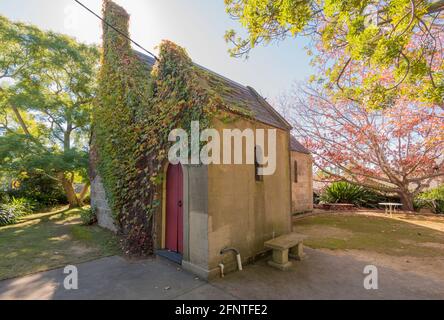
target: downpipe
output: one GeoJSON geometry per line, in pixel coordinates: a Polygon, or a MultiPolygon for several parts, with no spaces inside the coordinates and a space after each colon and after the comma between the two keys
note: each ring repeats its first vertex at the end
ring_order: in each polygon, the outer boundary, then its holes
{"type": "Polygon", "coordinates": [[[220,263],[219,265],[221,278],[224,278],[225,277],[224,270],[225,267],[223,263],[220,263]]]}
{"type": "Polygon", "coordinates": [[[238,250],[234,248],[226,248],[222,250],[221,250],[220,254],[223,255],[229,252],[233,252],[235,253],[238,267],[238,270],[241,271],[243,270],[242,261],[241,256],[239,250],[238,250]]]}

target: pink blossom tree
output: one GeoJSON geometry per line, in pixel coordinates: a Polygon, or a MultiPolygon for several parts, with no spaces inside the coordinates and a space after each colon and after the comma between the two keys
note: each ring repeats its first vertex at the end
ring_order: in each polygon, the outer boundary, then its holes
{"type": "Polygon", "coordinates": [[[400,198],[405,210],[413,210],[413,198],[429,186],[432,180],[444,175],[444,111],[439,105],[422,103],[399,98],[389,108],[374,111],[349,99],[332,99],[324,89],[313,87],[294,89],[290,94],[282,97],[279,102],[281,108],[293,122],[297,134],[314,155],[315,165],[329,181],[342,180],[387,193],[396,193],[400,198]]]}

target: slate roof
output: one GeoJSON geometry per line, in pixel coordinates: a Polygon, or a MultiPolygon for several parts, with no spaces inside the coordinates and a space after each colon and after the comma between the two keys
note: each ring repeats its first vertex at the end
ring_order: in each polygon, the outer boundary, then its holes
{"type": "MultiPolygon", "coordinates": [[[[225,102],[233,105],[237,108],[244,108],[248,111],[251,112],[255,119],[266,124],[285,130],[290,130],[291,126],[273,107],[252,88],[247,86],[242,85],[218,74],[206,68],[196,64],[200,68],[205,71],[210,73],[214,79],[214,83],[209,83],[210,86],[216,86],[216,83],[221,84],[224,90],[218,90],[214,88],[225,102]]],[[[139,52],[135,51],[139,58],[145,63],[151,67],[153,67],[155,63],[154,58],[139,52]]]]}
{"type": "Polygon", "coordinates": [[[305,154],[311,154],[309,150],[305,148],[302,144],[298,142],[296,138],[292,135],[290,137],[290,150],[293,152],[297,152],[305,154]]]}

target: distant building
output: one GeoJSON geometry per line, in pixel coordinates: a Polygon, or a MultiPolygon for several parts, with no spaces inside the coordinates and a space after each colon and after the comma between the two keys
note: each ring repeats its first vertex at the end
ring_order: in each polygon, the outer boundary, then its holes
{"type": "Polygon", "coordinates": [[[308,212],[313,210],[313,159],[311,153],[292,136],[290,139],[291,161],[292,198],[292,214],[308,212]]]}

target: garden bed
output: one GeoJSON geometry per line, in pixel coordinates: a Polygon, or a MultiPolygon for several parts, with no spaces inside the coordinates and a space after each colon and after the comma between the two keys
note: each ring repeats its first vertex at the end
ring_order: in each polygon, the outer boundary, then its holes
{"type": "Polygon", "coordinates": [[[332,203],[325,203],[317,206],[318,207],[321,209],[325,210],[342,211],[346,211],[355,210],[356,208],[357,207],[353,204],[332,203]]]}

